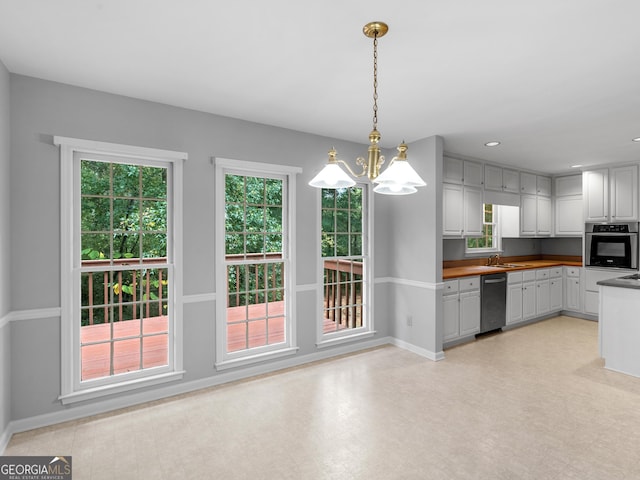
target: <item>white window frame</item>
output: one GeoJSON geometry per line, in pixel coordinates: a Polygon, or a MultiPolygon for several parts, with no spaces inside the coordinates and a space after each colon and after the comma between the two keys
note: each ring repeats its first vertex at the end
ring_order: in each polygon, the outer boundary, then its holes
{"type": "Polygon", "coordinates": [[[183,367],[182,323],[183,315],[183,289],[182,254],[183,164],[188,158],[187,153],[56,136],[53,143],[60,148],[61,170],[61,394],[59,399],[64,405],[182,379],[184,374],[183,367]],[[82,382],[80,376],[81,369],[80,334],[80,289],[81,267],[79,223],[80,213],[80,198],[79,155],[108,158],[125,163],[168,167],[168,234],[172,240],[172,248],[167,252],[172,288],[169,292],[173,306],[170,312],[169,366],[146,369],[82,382]]]}
{"type": "Polygon", "coordinates": [[[316,335],[317,340],[316,345],[319,349],[371,337],[376,333],[374,323],[374,307],[373,303],[374,273],[372,254],[374,250],[373,239],[374,197],[372,184],[365,182],[357,182],[357,186],[364,189],[363,200],[363,237],[363,248],[362,252],[363,262],[363,327],[349,328],[334,332],[324,333],[323,329],[324,315],[324,281],[323,277],[324,267],[322,253],[322,200],[321,195],[322,189],[318,189],[316,210],[317,214],[316,231],[317,246],[316,251],[318,279],[316,294],[317,301],[316,305],[316,324],[317,328],[316,335]]]}
{"type": "Polygon", "coordinates": [[[294,354],[298,351],[296,333],[296,323],[295,234],[296,190],[296,175],[303,171],[298,167],[220,158],[215,158],[215,191],[216,269],[216,354],[215,369],[220,370],[251,364],[262,361],[294,354]],[[225,174],[270,178],[279,178],[283,180],[283,201],[287,201],[283,208],[283,242],[282,263],[284,264],[285,342],[232,352],[227,352],[227,288],[225,238],[225,174]]]}
{"type": "Polygon", "coordinates": [[[481,256],[489,254],[502,253],[502,244],[501,231],[499,223],[500,219],[499,212],[499,205],[493,204],[493,222],[484,222],[484,211],[485,205],[483,202],[483,225],[493,225],[492,233],[493,231],[492,239],[493,247],[489,248],[468,248],[468,237],[464,237],[465,243],[465,256],[481,256]]]}

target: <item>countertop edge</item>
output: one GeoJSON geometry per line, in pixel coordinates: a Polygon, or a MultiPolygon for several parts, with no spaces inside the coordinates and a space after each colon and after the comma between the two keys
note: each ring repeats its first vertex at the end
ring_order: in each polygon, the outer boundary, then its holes
{"type": "Polygon", "coordinates": [[[442,275],[443,280],[447,280],[457,278],[493,274],[503,272],[507,273],[511,272],[563,266],[583,267],[582,262],[562,261],[540,260],[529,260],[527,266],[508,268],[503,268],[492,266],[476,266],[460,267],[444,268],[442,275]]]}

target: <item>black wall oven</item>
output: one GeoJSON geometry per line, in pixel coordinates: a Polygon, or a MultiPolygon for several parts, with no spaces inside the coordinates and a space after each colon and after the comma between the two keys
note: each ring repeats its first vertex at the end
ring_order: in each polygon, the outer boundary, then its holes
{"type": "Polygon", "coordinates": [[[586,223],[585,228],[585,266],[633,269],[638,270],[638,223],[614,223],[602,224],[586,223]]]}

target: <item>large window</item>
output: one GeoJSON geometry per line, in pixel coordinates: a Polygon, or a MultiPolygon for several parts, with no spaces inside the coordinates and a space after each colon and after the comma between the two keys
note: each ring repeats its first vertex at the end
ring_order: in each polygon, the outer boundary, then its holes
{"type": "Polygon", "coordinates": [[[217,159],[218,200],[224,211],[219,214],[217,228],[225,234],[220,238],[217,259],[223,267],[218,269],[217,286],[217,364],[218,368],[262,358],[266,355],[276,355],[291,352],[295,345],[294,329],[291,257],[292,249],[290,232],[292,183],[287,167],[282,167],[282,174],[277,166],[254,164],[249,168],[245,162],[217,159]]]}
{"type": "Polygon", "coordinates": [[[143,386],[180,375],[181,359],[176,342],[179,337],[180,300],[178,296],[180,280],[179,253],[180,237],[175,228],[174,213],[180,205],[180,196],[177,192],[176,177],[180,177],[183,154],[69,139],[56,138],[62,148],[63,184],[63,263],[69,267],[63,271],[63,342],[69,341],[70,351],[63,350],[63,401],[83,400],[117,388],[143,386]]]}
{"type": "Polygon", "coordinates": [[[359,185],[346,189],[321,189],[321,256],[323,276],[323,301],[322,310],[321,341],[370,332],[371,328],[368,309],[368,296],[370,282],[368,272],[368,208],[367,186],[359,185]]]}

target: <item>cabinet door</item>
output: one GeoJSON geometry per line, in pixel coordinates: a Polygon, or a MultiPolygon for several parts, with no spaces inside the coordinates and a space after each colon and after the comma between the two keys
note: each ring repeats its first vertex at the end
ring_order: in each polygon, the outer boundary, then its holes
{"type": "Polygon", "coordinates": [[[480,291],[478,290],[460,294],[460,336],[464,336],[474,334],[480,332],[480,314],[481,310],[480,297],[480,291]]]}
{"type": "Polygon", "coordinates": [[[611,221],[638,221],[638,168],[636,164],[631,166],[612,168],[610,172],[611,204],[611,221]]]}
{"type": "Polygon", "coordinates": [[[554,179],[555,183],[555,193],[556,197],[565,196],[582,195],[582,175],[580,174],[578,175],[572,175],[560,177],[557,177],[554,179]]]}
{"type": "Polygon", "coordinates": [[[536,281],[536,316],[543,315],[549,312],[550,308],[550,292],[549,287],[550,283],[549,280],[544,280],[540,281],[536,281]]]}
{"type": "Polygon", "coordinates": [[[475,235],[481,235],[483,228],[483,212],[482,191],[478,189],[468,187],[464,187],[464,234],[472,236],[475,235]]]}
{"type": "Polygon", "coordinates": [[[536,175],[528,173],[520,172],[520,189],[521,193],[526,194],[537,194],[537,182],[536,175]]]}
{"type": "Polygon", "coordinates": [[[469,161],[464,161],[464,172],[463,181],[464,185],[468,186],[477,187],[482,187],[484,179],[483,168],[483,164],[477,162],[469,161]]]}
{"type": "Polygon", "coordinates": [[[558,278],[553,279],[549,280],[549,311],[556,312],[562,310],[563,306],[563,284],[562,279],[558,278]]]}
{"type": "Polygon", "coordinates": [[[503,190],[506,192],[516,193],[520,193],[520,176],[518,171],[514,170],[507,169],[503,169],[502,175],[503,181],[503,190]]]}
{"type": "Polygon", "coordinates": [[[582,311],[581,300],[580,302],[581,288],[580,279],[576,277],[567,277],[565,280],[565,309],[573,311],[578,312],[582,311]]]}
{"type": "Polygon", "coordinates": [[[537,229],[537,197],[534,195],[521,195],[520,220],[520,229],[521,235],[532,236],[536,235],[537,229]]]}
{"type": "Polygon", "coordinates": [[[555,235],[566,235],[581,236],[584,230],[583,215],[583,206],[582,195],[573,195],[573,196],[556,197],[555,235]]]}
{"type": "Polygon", "coordinates": [[[536,235],[551,235],[551,199],[548,197],[544,197],[538,196],[536,199],[536,235]]]}
{"type": "Polygon", "coordinates": [[[532,318],[536,316],[536,282],[531,282],[529,283],[523,283],[522,288],[522,312],[524,320],[532,318]]]}
{"type": "Polygon", "coordinates": [[[443,157],[443,182],[450,183],[459,184],[463,184],[463,166],[464,164],[463,160],[456,159],[448,157],[443,157]]]}
{"type": "Polygon", "coordinates": [[[443,314],[444,322],[443,340],[445,341],[454,339],[459,337],[459,295],[456,294],[452,295],[447,295],[443,296],[443,314]]]}
{"type": "Polygon", "coordinates": [[[484,185],[485,189],[503,191],[503,172],[502,168],[490,165],[485,165],[484,172],[484,185]]]}
{"type": "Polygon", "coordinates": [[[551,196],[551,178],[544,176],[536,176],[536,187],[537,185],[536,194],[546,196],[551,196]]]}
{"type": "Polygon", "coordinates": [[[511,324],[519,322],[523,320],[523,288],[521,283],[516,283],[518,284],[509,285],[507,295],[507,316],[506,323],[511,324]]]}
{"type": "Polygon", "coordinates": [[[606,169],[583,172],[583,193],[585,220],[590,221],[608,221],[609,217],[609,190],[608,169],[606,169]]]}
{"type": "Polygon", "coordinates": [[[463,232],[464,212],[464,203],[463,188],[461,185],[449,184],[443,184],[443,235],[450,235],[461,236],[463,232]]]}

